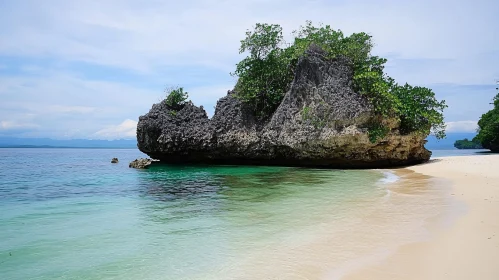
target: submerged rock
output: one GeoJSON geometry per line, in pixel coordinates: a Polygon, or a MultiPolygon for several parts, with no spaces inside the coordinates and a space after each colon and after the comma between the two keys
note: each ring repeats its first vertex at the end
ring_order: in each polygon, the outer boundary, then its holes
{"type": "Polygon", "coordinates": [[[137,159],[129,163],[129,168],[144,169],[148,168],[151,164],[152,164],[153,160],[145,158],[140,158],[142,159],[137,159]]]}
{"type": "Polygon", "coordinates": [[[111,161],[111,163],[118,163],[119,162],[118,158],[113,158],[111,161]]]}
{"type": "Polygon", "coordinates": [[[431,153],[424,148],[426,136],[413,134],[403,135],[399,132],[397,122],[388,123],[392,131],[381,141],[370,143],[367,133],[367,126],[375,117],[366,98],[352,90],[353,71],[350,61],[346,58],[326,59],[320,50],[309,50],[298,62],[294,79],[282,102],[270,119],[263,121],[257,120],[247,106],[235,98],[231,91],[217,102],[214,116],[210,120],[203,108],[195,106],[190,102],[177,111],[172,110],[163,102],[153,105],[149,113],[139,118],[137,129],[138,148],[152,158],[168,163],[256,164],[261,165],[310,166],[340,168],[366,168],[395,166],[419,163],[429,160],[431,153]]]}

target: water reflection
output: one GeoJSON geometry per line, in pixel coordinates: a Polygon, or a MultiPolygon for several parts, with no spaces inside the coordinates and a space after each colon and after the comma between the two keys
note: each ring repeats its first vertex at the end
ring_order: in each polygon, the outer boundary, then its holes
{"type": "Polygon", "coordinates": [[[146,197],[162,201],[170,201],[178,199],[214,198],[239,199],[272,199],[273,195],[285,195],[291,189],[287,185],[299,186],[305,188],[329,183],[334,187],[335,181],[340,185],[346,171],[330,170],[322,170],[276,167],[257,167],[227,166],[213,167],[157,165],[145,172],[138,173],[142,194],[146,197]]]}
{"type": "MultiPolygon", "coordinates": [[[[147,220],[162,223],[185,223],[180,232],[175,230],[167,232],[184,233],[190,230],[194,231],[225,227],[232,230],[239,228],[252,227],[260,228],[264,226],[277,232],[283,225],[292,227],[294,223],[302,224],[313,223],[322,217],[313,215],[326,207],[333,211],[345,202],[364,195],[374,193],[367,187],[380,177],[378,173],[363,171],[317,170],[296,168],[225,166],[179,166],[159,165],[144,172],[137,172],[142,200],[141,207],[147,220]],[[205,223],[200,221],[210,221],[209,227],[205,223]]],[[[244,236],[248,233],[240,232],[244,236]]]]}
{"type": "MultiPolygon", "coordinates": [[[[137,172],[141,198],[139,207],[140,228],[144,229],[150,247],[160,245],[163,251],[176,257],[166,257],[169,264],[183,269],[176,275],[181,279],[180,275],[190,279],[205,279],[206,275],[217,276],[212,279],[228,279],[220,271],[236,271],[241,267],[256,265],[267,270],[271,268],[260,260],[259,256],[269,257],[270,251],[280,256],[273,263],[279,263],[285,260],[279,250],[289,251],[289,256],[293,254],[295,246],[316,242],[316,238],[333,233],[326,226],[337,225],[340,230],[346,229],[351,222],[347,217],[352,209],[347,203],[364,197],[384,194],[373,189],[373,183],[382,177],[379,173],[366,171],[317,170],[296,168],[224,166],[214,167],[160,165],[143,172],[137,172]]],[[[163,264],[165,258],[161,252],[163,264]]]]}

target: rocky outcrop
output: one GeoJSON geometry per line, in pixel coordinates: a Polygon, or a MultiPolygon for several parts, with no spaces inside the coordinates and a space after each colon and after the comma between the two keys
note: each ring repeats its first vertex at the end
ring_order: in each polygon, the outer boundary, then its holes
{"type": "Polygon", "coordinates": [[[129,163],[129,168],[141,169],[145,169],[149,167],[152,164],[153,160],[144,158],[140,158],[142,159],[137,159],[129,163]]]}
{"type": "Polygon", "coordinates": [[[119,162],[118,158],[112,158],[111,163],[118,163],[119,162]]]}
{"type": "Polygon", "coordinates": [[[140,117],[137,129],[138,148],[152,158],[168,163],[258,164],[263,165],[310,166],[340,168],[362,168],[407,165],[427,161],[432,153],[424,148],[425,136],[417,135],[400,135],[397,122],[388,123],[391,129],[390,134],[381,141],[373,144],[368,140],[367,127],[374,117],[371,106],[365,98],[352,90],[353,69],[347,58],[327,59],[320,50],[310,50],[299,61],[296,69],[294,81],[279,107],[270,119],[263,121],[255,119],[251,111],[230,92],[218,101],[213,118],[209,119],[202,106],[198,108],[189,102],[175,112],[163,102],[154,105],[146,115],[140,117]]]}

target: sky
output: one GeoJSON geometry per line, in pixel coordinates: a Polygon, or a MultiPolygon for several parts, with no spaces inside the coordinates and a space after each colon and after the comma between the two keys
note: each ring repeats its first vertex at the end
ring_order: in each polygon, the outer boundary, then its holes
{"type": "Polygon", "coordinates": [[[237,79],[229,74],[243,55],[238,53],[240,41],[248,29],[252,29],[255,23],[270,23],[282,25],[286,38],[307,20],[327,24],[346,33],[365,32],[371,34],[376,45],[372,53],[387,58],[386,72],[398,82],[432,88],[438,99],[445,99],[449,107],[444,113],[449,132],[474,132],[480,116],[489,109],[499,75],[499,0],[452,1],[352,0],[240,0],[236,1],[200,0],[171,1],[149,0],[20,0],[12,1],[0,1],[0,136],[25,137],[46,137],[58,139],[134,139],[138,117],[148,112],[152,105],[164,98],[164,88],[172,86],[184,86],[195,105],[203,105],[208,114],[212,116],[217,99],[225,95],[234,85],[237,79]]]}

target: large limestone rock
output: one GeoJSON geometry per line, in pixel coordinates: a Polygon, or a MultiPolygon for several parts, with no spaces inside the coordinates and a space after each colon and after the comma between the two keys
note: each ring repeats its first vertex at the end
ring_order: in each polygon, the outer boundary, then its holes
{"type": "Polygon", "coordinates": [[[311,166],[339,168],[360,168],[398,166],[419,163],[429,160],[431,153],[424,148],[425,136],[417,135],[399,135],[398,123],[386,121],[392,130],[386,138],[376,143],[370,143],[367,134],[368,123],[374,118],[371,106],[364,97],[352,90],[353,71],[347,58],[338,58],[330,61],[324,57],[322,51],[310,49],[298,63],[294,80],[279,107],[269,120],[259,121],[255,119],[249,109],[230,92],[218,101],[213,119],[209,119],[203,108],[188,103],[176,113],[163,102],[154,105],[148,114],[140,117],[137,129],[138,148],[152,158],[169,163],[257,164],[262,165],[311,166]]]}

